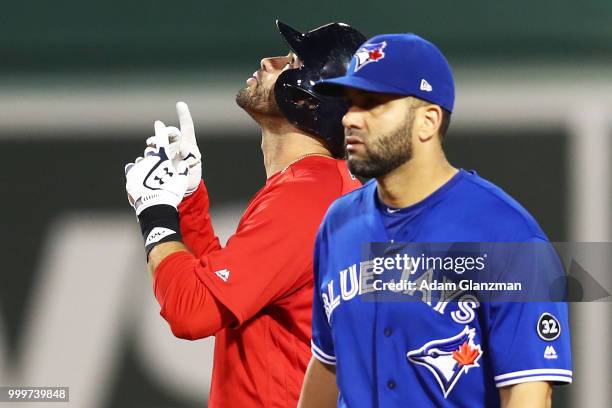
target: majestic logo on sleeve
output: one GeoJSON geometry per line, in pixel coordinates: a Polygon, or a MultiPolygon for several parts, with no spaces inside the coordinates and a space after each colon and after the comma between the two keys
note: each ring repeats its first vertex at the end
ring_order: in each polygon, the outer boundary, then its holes
{"type": "Polygon", "coordinates": [[[221,279],[225,282],[227,282],[230,276],[230,271],[227,269],[221,269],[223,270],[216,271],[215,274],[221,279]]]}
{"type": "Polygon", "coordinates": [[[386,56],[383,50],[386,46],[386,42],[379,43],[366,44],[357,50],[354,57],[356,59],[356,63],[354,68],[354,72],[356,72],[366,65],[373,62],[377,62],[381,60],[386,56]]]}
{"type": "Polygon", "coordinates": [[[546,346],[544,354],[544,358],[547,359],[557,359],[558,357],[558,353],[557,355],[556,351],[552,345],[548,345],[550,346],[546,346]]]}
{"type": "Polygon", "coordinates": [[[448,338],[430,341],[417,350],[412,350],[407,353],[407,357],[410,362],[416,364],[426,367],[434,376],[442,389],[445,398],[447,397],[461,376],[473,367],[479,367],[478,361],[483,353],[479,344],[474,344],[475,329],[465,326],[464,330],[456,336],[448,338]]]}

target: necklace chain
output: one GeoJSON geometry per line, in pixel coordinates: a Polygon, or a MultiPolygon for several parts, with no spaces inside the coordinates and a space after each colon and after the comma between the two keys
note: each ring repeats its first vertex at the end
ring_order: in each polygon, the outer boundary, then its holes
{"type": "Polygon", "coordinates": [[[290,166],[296,163],[305,158],[313,156],[319,156],[331,158],[330,156],[325,154],[319,153],[308,153],[310,154],[305,154],[301,156],[289,163],[286,167],[281,170],[281,174],[285,172],[290,166]]]}

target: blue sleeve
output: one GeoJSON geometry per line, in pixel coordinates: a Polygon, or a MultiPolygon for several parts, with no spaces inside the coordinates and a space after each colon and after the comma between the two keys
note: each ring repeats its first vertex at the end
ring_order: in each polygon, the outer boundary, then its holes
{"type": "Polygon", "coordinates": [[[530,381],[545,381],[559,383],[572,383],[572,369],[570,339],[567,306],[564,302],[533,302],[529,303],[509,302],[505,303],[490,304],[492,319],[489,330],[489,349],[494,370],[494,378],[497,388],[530,381]]]}
{"type": "Polygon", "coordinates": [[[326,311],[322,289],[322,274],[324,274],[325,269],[324,265],[327,258],[326,247],[324,244],[322,236],[323,226],[316,238],[313,264],[314,274],[313,306],[312,313],[312,336],[311,347],[313,355],[322,362],[329,365],[336,365],[336,360],[332,336],[331,329],[326,311]]]}
{"type": "Polygon", "coordinates": [[[489,350],[494,372],[494,378],[497,388],[530,381],[544,381],[556,383],[572,383],[572,363],[568,311],[567,304],[555,296],[550,298],[551,285],[559,274],[563,277],[563,268],[551,244],[541,240],[534,240],[535,245],[528,250],[522,249],[515,252],[509,270],[512,275],[523,275],[519,278],[530,287],[519,301],[489,302],[488,324],[489,350]]]}

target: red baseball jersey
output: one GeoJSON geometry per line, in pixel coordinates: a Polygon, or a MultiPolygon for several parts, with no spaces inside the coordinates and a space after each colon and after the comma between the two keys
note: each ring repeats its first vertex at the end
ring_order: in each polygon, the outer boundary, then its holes
{"type": "MultiPolygon", "coordinates": [[[[289,168],[270,177],[263,188],[253,197],[240,221],[236,232],[222,249],[214,232],[208,212],[208,195],[203,185],[179,206],[182,237],[197,259],[183,251],[170,255],[157,268],[155,281],[156,293],[163,292],[172,280],[173,270],[182,266],[189,268],[223,310],[231,312],[233,325],[222,329],[216,333],[214,364],[209,406],[214,408],[239,407],[294,408],[297,404],[305,370],[310,359],[311,315],[313,280],[313,267],[312,260],[315,235],[328,207],[336,198],[359,187],[360,183],[349,172],[344,161],[320,156],[309,156],[294,163],[289,168]]],[[[182,326],[193,324],[197,327],[197,322],[181,322],[182,326]]],[[[162,312],[171,305],[162,305],[162,312]]],[[[164,302],[173,302],[169,296],[164,302]]]]}

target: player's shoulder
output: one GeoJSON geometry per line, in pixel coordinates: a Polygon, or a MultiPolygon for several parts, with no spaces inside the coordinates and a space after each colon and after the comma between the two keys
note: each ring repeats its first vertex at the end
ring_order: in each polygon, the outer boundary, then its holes
{"type": "Polygon", "coordinates": [[[331,158],[324,156],[312,156],[303,159],[289,166],[283,173],[278,182],[294,187],[299,186],[304,189],[311,190],[315,189],[315,193],[334,194],[338,196],[346,191],[351,190],[361,185],[359,181],[352,176],[349,171],[345,160],[331,158]]]}
{"type": "Polygon", "coordinates": [[[290,165],[285,172],[285,180],[292,180],[315,181],[321,183],[326,183],[340,180],[344,173],[348,173],[345,160],[335,159],[330,157],[317,155],[304,158],[290,165]]]}
{"type": "Polygon", "coordinates": [[[288,200],[293,202],[298,201],[310,202],[312,205],[322,199],[327,204],[341,195],[345,181],[349,174],[347,168],[343,174],[342,169],[347,167],[343,161],[327,157],[311,156],[292,164],[285,169],[269,178],[262,192],[262,198],[269,199],[276,197],[282,197],[284,201],[288,200]]]}
{"type": "Polygon", "coordinates": [[[312,156],[303,158],[289,165],[285,168],[271,177],[267,183],[270,188],[289,187],[296,185],[296,184],[303,185],[322,183],[326,182],[330,176],[334,177],[335,160],[329,158],[312,156]]]}
{"type": "Polygon", "coordinates": [[[373,194],[372,189],[376,188],[375,179],[341,196],[332,202],[328,208],[324,216],[317,234],[317,246],[322,245],[330,240],[332,236],[338,236],[339,233],[344,234],[353,234],[354,228],[363,220],[362,216],[367,209],[367,198],[369,194],[373,194]]]}
{"type": "Polygon", "coordinates": [[[482,222],[490,222],[500,226],[509,226],[520,235],[537,236],[546,237],[535,219],[520,203],[504,190],[492,182],[481,177],[474,171],[465,171],[464,186],[462,193],[467,205],[469,205],[474,213],[478,214],[482,222]]]}
{"type": "Polygon", "coordinates": [[[360,187],[341,196],[332,203],[327,212],[324,222],[341,221],[352,218],[357,214],[361,214],[367,202],[376,188],[376,181],[372,179],[360,187]]]}

